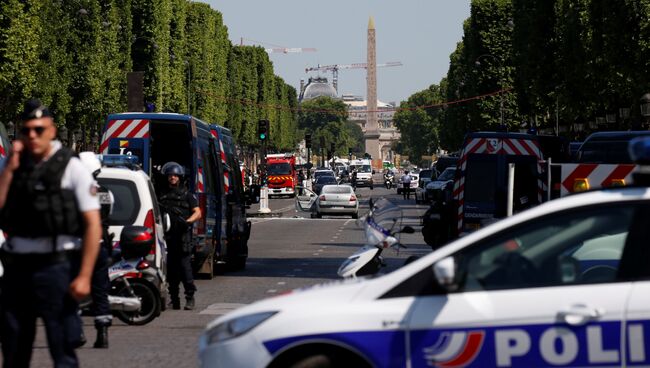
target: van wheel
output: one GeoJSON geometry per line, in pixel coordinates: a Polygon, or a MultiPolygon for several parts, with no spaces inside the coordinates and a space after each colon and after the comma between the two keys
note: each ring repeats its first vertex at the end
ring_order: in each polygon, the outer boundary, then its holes
{"type": "Polygon", "coordinates": [[[328,356],[323,354],[318,354],[320,355],[315,355],[307,357],[295,363],[290,366],[292,368],[328,368],[333,367],[332,361],[328,356]]]}

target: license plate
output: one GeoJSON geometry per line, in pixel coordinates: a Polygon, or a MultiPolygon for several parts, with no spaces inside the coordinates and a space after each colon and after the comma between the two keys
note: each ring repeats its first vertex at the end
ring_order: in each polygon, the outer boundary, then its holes
{"type": "Polygon", "coordinates": [[[274,190],[274,193],[279,193],[282,191],[280,190],[274,190]]]}
{"type": "Polygon", "coordinates": [[[333,206],[332,209],[343,209],[343,207],[339,206],[333,206]]]}

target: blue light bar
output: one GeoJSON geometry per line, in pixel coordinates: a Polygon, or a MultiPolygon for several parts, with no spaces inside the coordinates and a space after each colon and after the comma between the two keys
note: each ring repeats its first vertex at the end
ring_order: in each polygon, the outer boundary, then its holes
{"type": "Polygon", "coordinates": [[[640,165],[646,165],[650,164],[650,137],[647,136],[643,137],[638,137],[631,140],[628,146],[628,151],[633,162],[640,165]]]}
{"type": "Polygon", "coordinates": [[[140,162],[139,157],[134,155],[105,154],[96,155],[101,162],[102,166],[109,167],[134,167],[139,166],[140,162]]]}

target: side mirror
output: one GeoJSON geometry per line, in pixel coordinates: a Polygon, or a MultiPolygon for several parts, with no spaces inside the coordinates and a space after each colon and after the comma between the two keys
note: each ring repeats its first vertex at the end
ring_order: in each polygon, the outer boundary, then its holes
{"type": "Polygon", "coordinates": [[[458,287],[455,283],[456,276],[455,269],[455,262],[454,258],[450,256],[441,260],[437,262],[433,265],[433,269],[434,275],[438,284],[449,291],[454,290],[458,287]]]}
{"type": "Polygon", "coordinates": [[[168,213],[164,213],[162,221],[163,223],[162,222],[164,232],[166,232],[170,230],[171,226],[171,221],[170,217],[168,213]]]}
{"type": "Polygon", "coordinates": [[[408,225],[406,226],[404,226],[402,230],[399,232],[407,234],[411,234],[415,233],[415,232],[414,228],[408,225]]]}

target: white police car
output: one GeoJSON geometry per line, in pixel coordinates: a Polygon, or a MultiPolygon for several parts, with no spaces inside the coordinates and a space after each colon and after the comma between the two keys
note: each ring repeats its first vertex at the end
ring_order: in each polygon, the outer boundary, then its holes
{"type": "Polygon", "coordinates": [[[208,325],[200,340],[200,359],[203,367],[352,366],[396,367],[615,366],[650,366],[650,188],[636,187],[584,193],[546,203],[468,235],[390,274],[369,280],[322,285],[254,303],[218,318],[208,325]]]}

